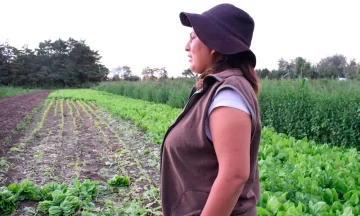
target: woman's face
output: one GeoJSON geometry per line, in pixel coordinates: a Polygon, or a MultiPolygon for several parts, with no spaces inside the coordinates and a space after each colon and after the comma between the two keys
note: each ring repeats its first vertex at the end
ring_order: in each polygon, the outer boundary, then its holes
{"type": "Polygon", "coordinates": [[[185,49],[188,53],[190,65],[190,70],[196,73],[200,74],[211,67],[214,62],[214,57],[215,51],[207,47],[197,36],[194,30],[192,29],[188,43],[186,45],[185,49]]]}

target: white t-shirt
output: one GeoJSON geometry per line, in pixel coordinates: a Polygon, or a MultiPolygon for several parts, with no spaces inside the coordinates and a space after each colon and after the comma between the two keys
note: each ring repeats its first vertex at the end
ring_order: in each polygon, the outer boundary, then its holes
{"type": "Polygon", "coordinates": [[[220,90],[213,100],[209,107],[208,111],[208,115],[205,121],[205,129],[207,137],[211,140],[212,140],[209,125],[209,117],[212,110],[217,107],[221,106],[225,106],[239,109],[249,114],[250,116],[250,113],[243,99],[239,94],[239,93],[232,89],[228,88],[222,90],[220,90]]]}

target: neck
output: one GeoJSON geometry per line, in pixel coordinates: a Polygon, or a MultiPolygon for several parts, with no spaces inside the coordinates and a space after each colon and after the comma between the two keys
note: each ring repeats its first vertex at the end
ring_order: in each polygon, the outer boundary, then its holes
{"type": "Polygon", "coordinates": [[[203,85],[203,81],[205,77],[211,74],[215,74],[216,73],[215,70],[211,69],[213,68],[208,68],[208,69],[204,71],[204,72],[200,74],[199,78],[196,82],[196,86],[197,90],[202,89],[203,85]]]}
{"type": "Polygon", "coordinates": [[[215,72],[216,71],[211,68],[209,68],[206,70],[201,74],[199,79],[203,79],[210,74],[214,74],[215,72]]]}

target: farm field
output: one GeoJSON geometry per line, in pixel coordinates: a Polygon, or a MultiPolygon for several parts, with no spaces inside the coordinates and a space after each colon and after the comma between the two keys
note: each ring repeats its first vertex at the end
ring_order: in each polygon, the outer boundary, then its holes
{"type": "MultiPolygon", "coordinates": [[[[8,150],[0,160],[0,206],[0,215],[32,215],[38,210],[42,216],[57,213],[53,215],[73,215],[75,211],[82,215],[161,215],[158,186],[159,182],[159,172],[160,146],[164,132],[181,111],[181,109],[142,100],[138,100],[95,90],[60,90],[50,94],[40,107],[38,112],[33,114],[33,122],[29,124],[23,137],[17,142],[10,142],[5,144],[8,150]],[[12,208],[9,204],[15,201],[20,205],[12,208]],[[21,183],[25,178],[32,182],[21,183]],[[112,178],[117,175],[118,179],[112,178]]],[[[353,148],[332,147],[304,139],[299,140],[284,134],[278,134],[271,128],[264,127],[262,135],[259,157],[259,163],[261,186],[261,198],[258,205],[258,215],[327,215],[360,215],[360,157],[357,150],[353,148]]]]}
{"type": "MultiPolygon", "coordinates": [[[[82,183],[87,179],[94,184],[98,181],[96,198],[92,199],[93,206],[84,201],[82,209],[90,215],[101,212],[105,215],[113,215],[115,210],[124,215],[138,215],[145,212],[156,212],[159,205],[157,201],[158,197],[159,167],[158,163],[159,151],[159,146],[148,141],[143,133],[136,130],[130,123],[114,117],[104,111],[95,103],[60,99],[48,99],[42,106],[40,110],[34,117],[34,121],[29,126],[23,138],[13,145],[1,159],[2,163],[0,175],[0,185],[20,184],[26,178],[36,185],[41,186],[49,183],[56,182],[60,184],[72,185],[75,178],[82,183]],[[125,185],[119,188],[113,187],[107,183],[115,176],[129,178],[131,187],[125,185]],[[145,210],[147,204],[149,204],[149,210],[145,210]]],[[[27,202],[21,203],[16,212],[10,215],[33,215],[29,212],[36,212],[38,202],[27,202]]],[[[4,214],[4,206],[0,206],[0,215],[4,214]]]]}

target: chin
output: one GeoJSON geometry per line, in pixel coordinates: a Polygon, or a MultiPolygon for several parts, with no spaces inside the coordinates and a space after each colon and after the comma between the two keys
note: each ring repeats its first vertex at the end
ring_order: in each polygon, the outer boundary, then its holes
{"type": "Polygon", "coordinates": [[[198,71],[194,65],[192,64],[190,64],[189,68],[192,72],[197,73],[198,73],[198,71]]]}

